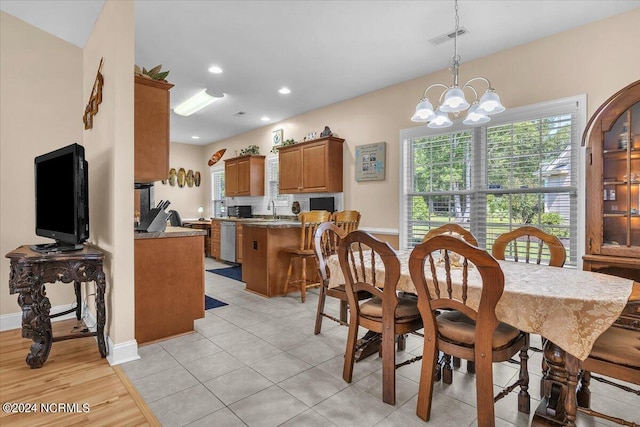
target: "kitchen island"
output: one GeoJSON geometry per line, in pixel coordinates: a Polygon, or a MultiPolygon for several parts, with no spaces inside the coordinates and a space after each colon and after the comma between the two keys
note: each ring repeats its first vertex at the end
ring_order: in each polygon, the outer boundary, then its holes
{"type": "Polygon", "coordinates": [[[207,231],[180,227],[167,227],[166,232],[134,233],[135,295],[135,337],[138,344],[146,343],[193,331],[193,321],[204,316],[204,237],[207,231]]]}
{"type": "MultiPolygon", "coordinates": [[[[246,284],[246,290],[267,297],[272,297],[284,294],[284,287],[290,260],[289,254],[282,251],[283,247],[296,246],[300,243],[301,222],[297,221],[283,220],[261,220],[257,221],[248,221],[243,224],[244,233],[242,242],[244,255],[242,273],[242,279],[246,284]]],[[[317,266],[313,263],[307,266],[307,278],[317,274],[317,266]]],[[[294,271],[294,275],[300,273],[294,271]]]]}

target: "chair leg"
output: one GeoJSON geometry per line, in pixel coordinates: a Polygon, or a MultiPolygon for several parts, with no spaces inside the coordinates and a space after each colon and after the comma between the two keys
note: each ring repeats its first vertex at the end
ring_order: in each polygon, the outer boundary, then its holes
{"type": "Polygon", "coordinates": [[[443,362],[444,364],[442,370],[442,382],[445,384],[452,384],[452,375],[451,360],[451,356],[447,354],[444,354],[443,358],[443,362]]]}
{"type": "Polygon", "coordinates": [[[520,371],[519,375],[520,385],[520,390],[518,396],[518,411],[522,413],[529,414],[530,412],[530,395],[528,391],[529,382],[528,365],[528,358],[529,360],[528,352],[529,346],[527,345],[520,350],[520,371]]]}
{"type": "Polygon", "coordinates": [[[453,368],[460,368],[461,364],[461,359],[457,357],[453,357],[453,368]]]}
{"type": "Polygon", "coordinates": [[[467,361],[467,372],[472,374],[476,372],[475,363],[474,361],[467,361]]]}
{"type": "Polygon", "coordinates": [[[382,349],[383,381],[382,379],[383,387],[383,402],[391,405],[395,405],[395,393],[396,389],[395,384],[395,335],[392,328],[391,330],[386,332],[383,329],[382,336],[382,349]]]}
{"type": "Polygon", "coordinates": [[[293,261],[294,263],[293,256],[290,259],[290,261],[286,279],[285,281],[284,288],[283,296],[286,296],[288,293],[289,284],[291,277],[293,269],[293,261]]]}
{"type": "Polygon", "coordinates": [[[340,317],[339,317],[341,321],[347,323],[347,318],[348,314],[347,310],[348,306],[347,302],[341,300],[340,303],[340,317]]]}
{"type": "Polygon", "coordinates": [[[359,328],[359,324],[358,320],[356,316],[350,316],[349,328],[347,340],[344,360],[343,375],[343,379],[348,383],[352,382],[353,367],[354,367],[356,349],[357,341],[357,332],[359,328]]]}
{"type": "Polygon", "coordinates": [[[431,336],[424,338],[423,355],[419,387],[416,413],[418,417],[425,421],[429,421],[432,401],[434,377],[436,376],[436,372],[439,371],[436,367],[437,350],[436,347],[436,338],[431,336]]]}
{"type": "Polygon", "coordinates": [[[306,288],[307,284],[306,271],[306,259],[304,256],[302,259],[302,273],[301,271],[302,276],[300,284],[301,294],[301,301],[303,304],[306,300],[306,288]]]}
{"type": "MultiPolygon", "coordinates": [[[[486,426],[491,427],[495,426],[495,419],[493,387],[492,357],[480,357],[482,352],[476,349],[476,363],[478,368],[476,371],[476,382],[477,422],[478,426],[486,426]]],[[[489,348],[488,352],[483,352],[490,354],[491,350],[489,348]]]]}
{"type": "Polygon", "coordinates": [[[314,331],[315,336],[321,332],[322,321],[324,310],[326,295],[326,288],[323,284],[320,288],[318,303],[316,319],[314,331]]]}
{"type": "Polygon", "coordinates": [[[400,351],[404,351],[406,348],[406,343],[407,335],[405,334],[399,334],[397,340],[397,350],[400,351]]]}
{"type": "Polygon", "coordinates": [[[584,408],[590,408],[590,388],[589,390],[591,375],[590,371],[582,371],[580,383],[577,394],[577,406],[584,408]]]}

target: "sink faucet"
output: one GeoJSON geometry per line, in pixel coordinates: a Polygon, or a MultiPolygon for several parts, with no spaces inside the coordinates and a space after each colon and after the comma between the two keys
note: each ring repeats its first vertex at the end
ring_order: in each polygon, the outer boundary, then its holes
{"type": "Polygon", "coordinates": [[[272,199],[269,200],[267,211],[268,210],[272,210],[273,213],[272,216],[275,221],[276,217],[276,214],[275,201],[272,199]]]}

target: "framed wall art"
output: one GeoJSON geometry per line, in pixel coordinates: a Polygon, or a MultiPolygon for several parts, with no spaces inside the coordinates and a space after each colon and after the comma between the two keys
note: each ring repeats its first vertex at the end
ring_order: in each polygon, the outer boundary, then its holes
{"type": "Polygon", "coordinates": [[[356,146],[355,157],[355,178],[357,182],[383,180],[385,179],[385,168],[386,142],[376,143],[356,146]]]}
{"type": "Polygon", "coordinates": [[[272,132],[272,146],[276,146],[280,145],[283,141],[283,129],[278,129],[273,131],[272,132]]]}

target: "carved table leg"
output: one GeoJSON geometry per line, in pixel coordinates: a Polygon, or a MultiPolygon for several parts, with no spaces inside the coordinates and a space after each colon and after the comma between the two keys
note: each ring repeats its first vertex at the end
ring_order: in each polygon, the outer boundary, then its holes
{"type": "Polygon", "coordinates": [[[45,287],[41,280],[37,279],[30,291],[28,287],[21,288],[18,298],[18,303],[22,309],[22,337],[34,340],[29,353],[26,358],[26,363],[33,369],[42,367],[49,355],[52,343],[52,330],[49,315],[51,306],[49,300],[46,296],[45,287]]]}
{"type": "Polygon", "coordinates": [[[546,367],[546,371],[542,383],[542,397],[541,402],[536,411],[531,424],[533,426],[547,426],[551,425],[564,426],[575,426],[577,408],[576,401],[576,392],[579,364],[579,360],[566,352],[550,341],[546,341],[543,354],[546,367]]]}
{"type": "Polygon", "coordinates": [[[102,358],[107,357],[107,352],[105,340],[104,329],[106,318],[104,297],[106,285],[105,276],[100,265],[100,271],[97,272],[95,281],[96,285],[96,297],[95,301],[96,307],[97,325],[96,330],[99,349],[102,358]]]}

